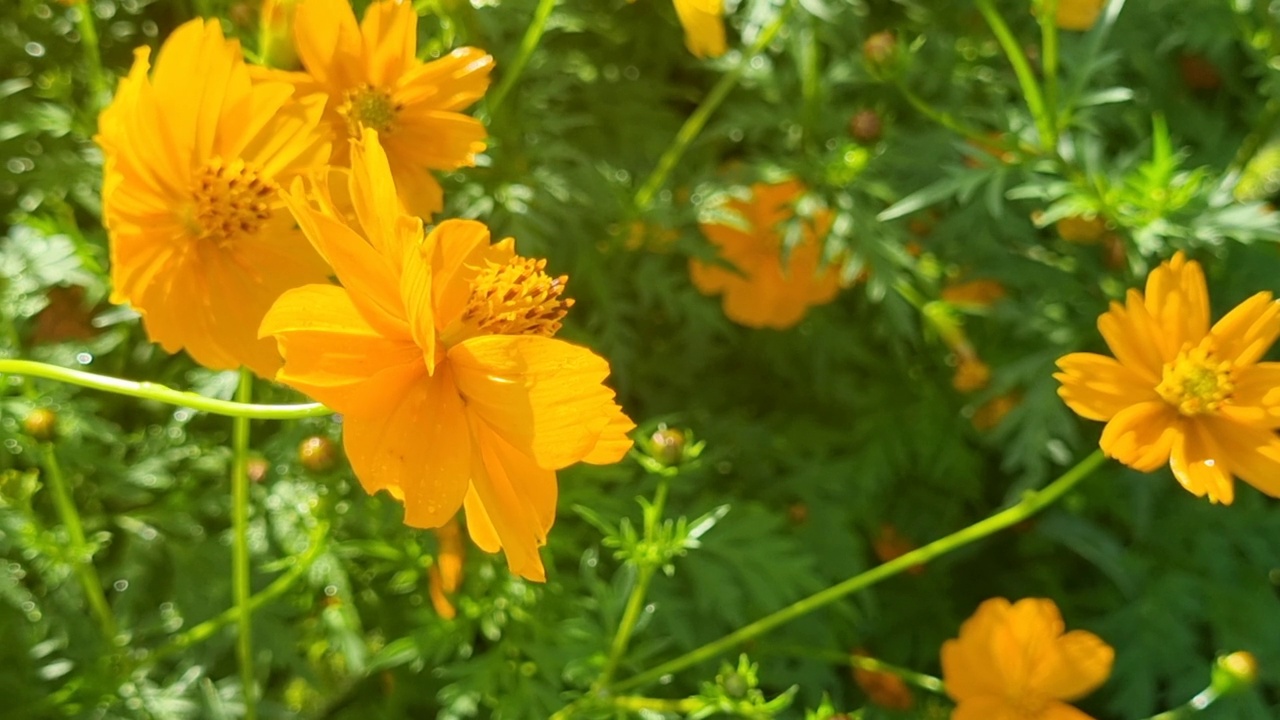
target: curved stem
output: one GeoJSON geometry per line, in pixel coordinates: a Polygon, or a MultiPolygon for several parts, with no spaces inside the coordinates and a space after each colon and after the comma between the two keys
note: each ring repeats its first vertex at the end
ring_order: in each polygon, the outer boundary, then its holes
{"type": "Polygon", "coordinates": [[[839,665],[849,665],[853,668],[895,675],[907,683],[934,693],[945,694],[945,687],[942,680],[936,677],[884,662],[873,657],[831,650],[789,645],[761,645],[755,653],[762,654],[773,654],[817,660],[839,665]]]}
{"type": "Polygon", "coordinates": [[[1102,464],[1105,458],[1100,450],[1096,450],[1049,485],[1038,491],[1029,493],[1018,503],[979,522],[796,602],[719,639],[617,684],[611,689],[626,690],[652,682],[663,676],[702,662],[797,618],[805,615],[853,593],[858,592],[904,571],[1018,523],[1052,504],[1102,464]]]}
{"type": "MultiPolygon", "coordinates": [[[[251,573],[248,537],[249,513],[249,496],[248,459],[250,420],[246,417],[236,417],[233,421],[232,514],[233,536],[233,591],[238,625],[237,656],[244,696],[246,720],[256,720],[255,678],[252,642],[252,609],[250,605],[251,573]]],[[[246,403],[251,399],[253,376],[249,369],[241,368],[236,398],[238,402],[246,403]]]]}
{"type": "Polygon", "coordinates": [[[531,22],[524,35],[517,55],[504,74],[498,85],[486,103],[488,115],[492,119],[520,76],[538,45],[545,31],[548,20],[556,0],[540,0],[531,22]]]}
{"type": "Polygon", "coordinates": [[[117,632],[116,622],[105,597],[102,581],[93,562],[85,536],[82,523],[52,443],[44,443],[42,448],[43,462],[59,519],[68,532],[73,559],[71,565],[86,597],[90,610],[97,621],[102,634],[108,645],[113,645],[117,632]]]}
{"type": "Polygon", "coordinates": [[[1020,86],[1029,111],[1036,123],[1040,136],[1041,149],[1053,151],[1057,145],[1057,139],[1053,124],[1050,120],[1041,91],[1031,67],[1020,45],[991,0],[976,0],[977,7],[984,17],[1012,66],[1020,86]]]}
{"type": "Polygon", "coordinates": [[[26,360],[0,359],[0,373],[43,378],[126,396],[141,398],[224,416],[255,419],[292,419],[330,415],[333,411],[318,403],[271,405],[223,401],[149,382],[135,382],[26,360]]]}
{"type": "Polygon", "coordinates": [[[700,104],[684,123],[650,175],[646,179],[634,197],[634,208],[638,213],[647,210],[658,192],[668,179],[670,174],[685,152],[704,127],[710,117],[736,85],[751,61],[766,48],[783,26],[791,12],[792,4],[788,3],[779,13],[776,19],[762,30],[756,40],[740,59],[737,65],[720,79],[700,104]]]}
{"type": "Polygon", "coordinates": [[[1215,702],[1221,696],[1218,691],[1211,687],[1203,690],[1185,704],[1169,711],[1163,712],[1151,717],[1147,720],[1185,720],[1191,716],[1205,709],[1215,702]]]}
{"type": "Polygon", "coordinates": [[[1044,85],[1044,96],[1047,114],[1046,118],[1054,138],[1054,147],[1060,126],[1059,120],[1062,115],[1058,106],[1059,85],[1058,70],[1059,53],[1058,30],[1056,16],[1060,0],[1043,0],[1038,19],[1041,32],[1041,62],[1044,85]]]}

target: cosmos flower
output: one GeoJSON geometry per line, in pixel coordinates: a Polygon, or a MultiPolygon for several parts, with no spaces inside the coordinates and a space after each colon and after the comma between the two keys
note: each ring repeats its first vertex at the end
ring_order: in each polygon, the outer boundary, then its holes
{"type": "Polygon", "coordinates": [[[343,414],[343,444],[356,475],[370,494],[383,489],[404,503],[406,524],[423,528],[441,527],[464,506],[470,538],[485,552],[504,551],[512,571],[532,580],[546,580],[538,550],[554,521],[557,495],[556,471],[578,461],[602,464],[617,462],[633,444],[626,434],[633,426],[602,382],[609,373],[608,363],[590,351],[554,337],[573,301],[563,298],[567,277],[547,274],[545,261],[517,256],[512,238],[493,243],[483,223],[449,219],[425,234],[421,220],[400,210],[389,161],[373,130],[366,130],[361,141],[352,144],[352,167],[347,190],[354,219],[334,204],[323,187],[309,196],[298,182],[285,197],[304,232],[331,264],[342,285],[311,285],[285,293],[263,320],[261,334],[276,337],[286,362],[276,377],[343,414]]]}
{"type": "Polygon", "coordinates": [[[292,178],[328,161],[330,145],[319,127],[322,110],[320,98],[295,103],[290,84],[252,81],[238,43],[224,38],[218,21],[193,20],[176,29],[160,49],[152,74],[149,48],[138,48],[130,74],[122,80],[112,104],[101,113],[97,141],[104,151],[103,215],[110,242],[113,303],[128,303],[141,314],[148,336],[171,353],[184,348],[198,363],[214,369],[234,369],[243,365],[264,376],[272,376],[281,361],[273,342],[257,338],[257,327],[268,308],[285,290],[326,279],[328,267],[297,229],[277,190],[292,178]]]}
{"type": "Polygon", "coordinates": [[[1106,0],[1060,0],[1057,7],[1056,24],[1060,29],[1075,31],[1087,31],[1093,27],[1106,3],[1106,0]]]}
{"type": "Polygon", "coordinates": [[[690,271],[693,284],[705,294],[722,293],[725,314],[732,320],[748,327],[784,329],[799,323],[811,306],[830,302],[839,291],[839,265],[823,263],[823,240],[832,223],[830,213],[824,210],[802,223],[800,243],[784,252],[780,225],[794,217],[794,203],[805,191],[796,179],[776,184],[752,184],[750,201],[730,200],[728,208],[742,217],[742,226],[713,223],[700,224],[703,233],[732,268],[691,259],[690,271]]]}
{"type": "Polygon", "coordinates": [[[961,627],[959,638],[944,642],[941,651],[943,677],[948,694],[957,704],[951,720],[1090,720],[1088,716],[1067,703],[1087,695],[1102,684],[1110,674],[1115,651],[1093,633],[1078,630],[1064,633],[1064,622],[1056,605],[1049,599],[1024,599],[1012,604],[1001,597],[985,601],[961,627]]]}
{"type": "Polygon", "coordinates": [[[294,83],[300,94],[318,93],[328,98],[324,117],[334,146],[334,165],[349,166],[348,139],[358,139],[366,128],[377,131],[388,156],[401,199],[412,214],[429,217],[443,208],[443,192],[430,170],[449,170],[474,165],[476,154],[485,149],[486,130],[479,121],[460,112],[480,99],[487,89],[494,59],[481,50],[465,46],[429,63],[417,59],[418,17],[411,2],[380,0],[370,5],[358,25],[348,0],[302,0],[297,3],[294,20],[294,43],[305,72],[287,72],[257,68],[257,76],[294,83]]]}
{"type": "Polygon", "coordinates": [[[1179,253],[1149,274],[1145,293],[1130,288],[1124,303],[1114,302],[1097,324],[1115,358],[1091,353],[1071,353],[1058,360],[1059,396],[1081,417],[1107,422],[1100,443],[1105,454],[1135,469],[1150,473],[1168,462],[1177,480],[1190,492],[1228,505],[1234,499],[1233,477],[1238,476],[1270,496],[1280,496],[1280,397],[1280,363],[1259,362],[1280,333],[1280,305],[1268,291],[1251,296],[1211,327],[1206,282],[1200,265],[1179,253]]]}

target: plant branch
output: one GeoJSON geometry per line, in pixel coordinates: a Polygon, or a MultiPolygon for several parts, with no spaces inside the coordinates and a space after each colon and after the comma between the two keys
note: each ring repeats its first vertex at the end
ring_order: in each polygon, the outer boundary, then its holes
{"type": "MultiPolygon", "coordinates": [[[[248,466],[250,419],[242,416],[233,419],[232,517],[233,533],[233,553],[232,562],[234,605],[237,610],[238,631],[236,648],[244,699],[246,720],[256,720],[256,686],[252,641],[252,609],[250,605],[251,563],[248,536],[250,508],[248,466]]],[[[237,402],[248,403],[252,396],[253,375],[247,368],[241,368],[236,397],[237,402]]]]}
{"type": "Polygon", "coordinates": [[[1051,152],[1056,151],[1057,139],[1054,123],[1050,120],[1043,96],[1032,69],[1020,45],[991,0],[976,0],[977,7],[984,17],[1012,66],[1020,86],[1029,111],[1035,122],[1040,135],[1040,145],[1043,150],[1051,152]]]}
{"type": "Polygon", "coordinates": [[[541,40],[556,0],[540,0],[532,20],[523,37],[517,55],[503,75],[502,79],[486,103],[488,116],[492,119],[522,73],[541,40]]]}

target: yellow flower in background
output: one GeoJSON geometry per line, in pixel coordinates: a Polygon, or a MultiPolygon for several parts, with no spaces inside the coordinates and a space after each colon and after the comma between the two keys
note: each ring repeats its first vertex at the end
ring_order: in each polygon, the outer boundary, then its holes
{"type": "Polygon", "coordinates": [[[701,230],[731,268],[690,259],[690,271],[693,284],[706,295],[722,293],[724,312],[732,320],[747,327],[785,329],[799,323],[810,307],[829,302],[839,293],[839,265],[823,263],[823,241],[831,225],[831,214],[824,209],[802,224],[802,237],[797,246],[787,249],[786,262],[780,225],[794,217],[794,203],[805,191],[800,181],[789,180],[778,184],[752,184],[750,201],[730,200],[728,208],[742,217],[742,227],[702,222],[701,230]]]}
{"type": "Polygon", "coordinates": [[[465,552],[465,547],[461,537],[461,530],[456,519],[451,519],[435,531],[438,547],[438,551],[434,562],[428,569],[428,588],[433,607],[440,616],[446,619],[454,619],[457,613],[451,597],[459,588],[461,584],[465,552]]]}
{"type": "Polygon", "coordinates": [[[989,384],[991,376],[990,367],[974,354],[960,354],[953,377],[953,386],[957,391],[969,393],[983,389],[989,384]]]}
{"type": "Polygon", "coordinates": [[[988,279],[978,279],[969,281],[951,283],[941,289],[940,298],[947,302],[967,309],[980,310],[988,308],[1007,296],[1007,292],[1004,286],[997,281],[988,279]]]}
{"type": "Polygon", "coordinates": [[[1106,223],[1104,219],[1096,216],[1088,216],[1076,215],[1062,218],[1055,223],[1055,228],[1062,239],[1071,242],[1083,244],[1092,244],[1101,241],[1106,233],[1106,223]]]}
{"type": "Polygon", "coordinates": [[[1115,651],[1092,632],[1067,631],[1057,606],[1049,599],[1024,599],[1012,604],[1001,597],[985,601],[961,627],[958,639],[948,640],[941,648],[943,677],[948,695],[957,703],[951,720],[1089,720],[1089,716],[1067,704],[1092,692],[1110,676],[1115,651]]]}
{"type": "Polygon", "coordinates": [[[1280,363],[1259,361],[1280,334],[1280,305],[1269,292],[1260,292],[1244,301],[1211,327],[1207,290],[1201,266],[1179,253],[1148,275],[1145,294],[1131,288],[1124,304],[1113,302],[1109,311],[1099,318],[1098,327],[1115,357],[1075,352],[1058,360],[1059,395],[1081,417],[1108,422],[1100,440],[1104,453],[1135,469],[1149,473],[1168,462],[1179,482],[1193,494],[1230,505],[1234,497],[1233,476],[1238,476],[1270,496],[1280,495],[1280,399],[1280,363]]]}
{"type": "Polygon", "coordinates": [[[1057,8],[1056,23],[1058,27],[1065,30],[1080,31],[1086,31],[1092,28],[1098,19],[1107,0],[1060,0],[1057,8]]]}
{"type": "Polygon", "coordinates": [[[409,1],[381,0],[370,5],[358,25],[348,0],[300,0],[295,10],[294,35],[297,53],[306,72],[292,73],[257,68],[259,76],[292,82],[302,94],[321,93],[328,98],[325,115],[334,145],[334,165],[349,166],[348,139],[358,139],[365,128],[377,131],[388,156],[402,202],[411,213],[426,218],[443,209],[443,192],[431,170],[449,170],[474,165],[476,154],[484,150],[487,132],[479,121],[460,112],[480,99],[488,87],[493,58],[480,49],[463,47],[440,59],[426,63],[416,58],[418,17],[409,1]]]}
{"type": "Polygon", "coordinates": [[[723,18],[724,12],[724,0],[673,0],[674,7],[685,34],[686,46],[692,54],[699,58],[712,58],[722,56],[726,51],[726,37],[723,18]]]}
{"type": "Polygon", "coordinates": [[[306,235],[330,262],[342,286],[312,285],[285,293],[266,316],[260,332],[277,339],[286,363],[276,377],[344,415],[343,443],[354,471],[369,493],[385,490],[405,504],[405,523],[420,528],[441,527],[463,506],[472,540],[486,552],[504,551],[512,571],[531,580],[546,580],[538,550],[554,521],[557,495],[555,471],[579,461],[602,465],[618,461],[633,444],[626,434],[634,427],[603,382],[610,370],[607,362],[590,351],[553,337],[572,302],[562,297],[567,278],[547,275],[544,261],[516,256],[512,239],[491,244],[488,229],[480,222],[449,219],[424,236],[422,221],[401,212],[389,162],[373,130],[366,130],[362,141],[353,144],[349,194],[355,219],[352,223],[321,192],[308,196],[297,182],[285,198],[306,235]]]}
{"type": "Polygon", "coordinates": [[[148,336],[170,353],[184,349],[198,362],[212,369],[234,369],[243,365],[269,378],[282,362],[272,341],[258,339],[257,328],[268,308],[284,290],[326,280],[328,267],[299,231],[277,191],[292,178],[328,161],[330,144],[319,128],[322,110],[320,99],[295,103],[290,84],[252,82],[238,43],[224,38],[218,21],[193,20],[176,29],[161,47],[152,74],[149,48],[138,48],[130,74],[120,82],[115,98],[100,116],[97,141],[104,151],[103,215],[110,242],[113,303],[129,303],[142,317],[148,336]]]}

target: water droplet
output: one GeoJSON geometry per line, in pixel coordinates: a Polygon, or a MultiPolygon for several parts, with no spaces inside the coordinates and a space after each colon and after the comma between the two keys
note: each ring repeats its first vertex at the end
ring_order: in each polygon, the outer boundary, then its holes
{"type": "Polygon", "coordinates": [[[82,365],[87,365],[93,362],[94,358],[90,353],[84,352],[76,354],[75,358],[76,362],[82,365]]]}
{"type": "Polygon", "coordinates": [[[128,581],[121,579],[113,583],[113,588],[118,592],[123,592],[128,589],[129,585],[128,581]]]}

